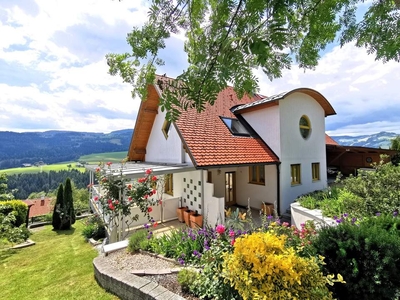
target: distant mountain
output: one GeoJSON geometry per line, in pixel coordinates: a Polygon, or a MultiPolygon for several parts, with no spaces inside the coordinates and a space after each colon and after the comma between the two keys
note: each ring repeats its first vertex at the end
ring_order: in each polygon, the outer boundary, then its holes
{"type": "Polygon", "coordinates": [[[42,161],[47,164],[76,160],[83,155],[106,152],[128,151],[129,145],[133,131],[132,129],[127,129],[110,132],[106,134],[102,133],[63,131],[27,132],[19,133],[6,131],[0,132],[0,169],[18,167],[24,164],[34,164],[37,162],[42,161]]]}
{"type": "Polygon", "coordinates": [[[391,143],[391,139],[395,138],[398,134],[391,132],[380,132],[375,134],[355,136],[331,136],[335,141],[341,145],[346,146],[358,146],[376,148],[381,148],[386,149],[390,148],[391,143]]]}

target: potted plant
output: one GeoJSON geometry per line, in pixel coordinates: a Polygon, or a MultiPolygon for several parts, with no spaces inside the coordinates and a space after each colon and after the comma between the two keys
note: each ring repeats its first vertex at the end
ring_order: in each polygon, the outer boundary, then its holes
{"type": "Polygon", "coordinates": [[[186,225],[190,227],[190,215],[195,214],[195,212],[191,210],[188,207],[185,211],[184,209],[183,215],[184,213],[184,220],[186,224],[186,225]]]}
{"type": "Polygon", "coordinates": [[[269,203],[263,202],[261,208],[262,213],[266,215],[273,215],[274,211],[274,205],[271,203],[269,203]]]}
{"type": "Polygon", "coordinates": [[[184,216],[184,211],[188,209],[187,205],[186,207],[178,207],[177,210],[177,215],[179,222],[183,223],[184,221],[185,223],[184,216]]]}
{"type": "Polygon", "coordinates": [[[190,227],[193,228],[198,228],[203,226],[203,217],[200,213],[199,215],[197,209],[194,214],[190,215],[190,227]]]}

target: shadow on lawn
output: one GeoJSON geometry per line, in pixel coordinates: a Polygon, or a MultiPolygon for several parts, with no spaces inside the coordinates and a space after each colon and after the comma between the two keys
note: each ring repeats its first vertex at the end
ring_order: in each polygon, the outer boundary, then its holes
{"type": "Polygon", "coordinates": [[[73,227],[69,228],[71,229],[65,230],[54,230],[54,229],[52,230],[58,233],[56,234],[63,235],[73,235],[75,231],[75,228],[73,227]]]}
{"type": "Polygon", "coordinates": [[[17,252],[17,250],[13,249],[0,249],[0,262],[3,262],[4,261],[9,257],[17,252]]]}

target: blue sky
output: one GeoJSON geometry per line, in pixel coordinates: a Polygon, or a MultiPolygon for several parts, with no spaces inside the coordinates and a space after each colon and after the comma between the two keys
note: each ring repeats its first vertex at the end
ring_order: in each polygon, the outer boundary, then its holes
{"type": "MultiPolygon", "coordinates": [[[[133,26],[140,26],[146,20],[147,8],[140,1],[132,0],[117,1],[107,0],[64,1],[50,0],[1,0],[0,9],[0,131],[17,131],[72,130],[77,131],[108,132],[121,129],[133,128],[140,100],[131,98],[130,86],[122,83],[121,78],[109,76],[105,56],[109,52],[121,53],[129,50],[125,36],[133,26]]],[[[349,44],[342,48],[332,43],[324,52],[316,69],[304,71],[293,64],[292,70],[283,71],[283,77],[270,82],[262,72],[258,72],[261,94],[270,95],[300,87],[314,88],[320,92],[331,102],[338,115],[326,118],[326,131],[332,135],[355,135],[388,131],[400,133],[400,99],[398,95],[400,78],[400,63],[391,62],[384,64],[367,54],[366,50],[349,44]]],[[[158,71],[174,78],[185,66],[186,55],[183,51],[183,34],[174,36],[167,41],[167,48],[161,53],[167,64],[158,71]]]]}

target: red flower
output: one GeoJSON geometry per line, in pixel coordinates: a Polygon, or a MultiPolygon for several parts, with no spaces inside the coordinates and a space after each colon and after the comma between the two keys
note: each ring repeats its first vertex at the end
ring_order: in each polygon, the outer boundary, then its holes
{"type": "Polygon", "coordinates": [[[156,194],[157,190],[155,189],[153,189],[152,192],[154,194],[156,194]]]}
{"type": "Polygon", "coordinates": [[[108,204],[111,204],[113,202],[111,201],[113,200],[109,199],[107,200],[108,204]]]}
{"type": "Polygon", "coordinates": [[[216,231],[217,233],[222,234],[225,232],[225,226],[221,224],[219,224],[218,226],[217,224],[216,231]]]}
{"type": "Polygon", "coordinates": [[[152,181],[157,181],[157,176],[153,176],[152,179],[152,181]]]}
{"type": "Polygon", "coordinates": [[[113,210],[115,209],[114,205],[111,203],[110,202],[109,207],[112,211],[113,210]]]}
{"type": "Polygon", "coordinates": [[[100,170],[100,167],[97,167],[96,170],[96,172],[100,172],[101,168],[100,170]]]}
{"type": "Polygon", "coordinates": [[[152,169],[148,169],[144,172],[148,175],[152,173],[152,169]]]}
{"type": "Polygon", "coordinates": [[[132,197],[128,197],[128,201],[132,201],[132,197]]]}
{"type": "Polygon", "coordinates": [[[235,242],[235,239],[232,239],[231,241],[231,245],[234,246],[235,242]]]}
{"type": "Polygon", "coordinates": [[[146,178],[139,178],[138,181],[140,183],[144,183],[146,180],[146,178]]]}
{"type": "Polygon", "coordinates": [[[111,166],[112,164],[112,162],[107,162],[106,164],[107,166],[111,166]]]}
{"type": "Polygon", "coordinates": [[[156,223],[155,221],[153,224],[153,227],[157,227],[158,225],[157,221],[156,223]]]}
{"type": "Polygon", "coordinates": [[[119,203],[119,201],[117,200],[115,200],[115,205],[118,205],[119,203]]]}
{"type": "Polygon", "coordinates": [[[132,189],[132,185],[130,184],[129,183],[127,187],[129,191],[130,190],[132,189]]]}
{"type": "Polygon", "coordinates": [[[151,213],[152,211],[152,207],[148,207],[147,209],[148,213],[151,213]]]}
{"type": "Polygon", "coordinates": [[[96,195],[93,199],[95,200],[93,201],[98,201],[99,197],[97,196],[96,195]]]}
{"type": "Polygon", "coordinates": [[[162,200],[159,200],[159,204],[161,205],[162,204],[162,200]]]}

